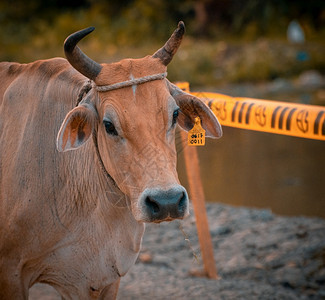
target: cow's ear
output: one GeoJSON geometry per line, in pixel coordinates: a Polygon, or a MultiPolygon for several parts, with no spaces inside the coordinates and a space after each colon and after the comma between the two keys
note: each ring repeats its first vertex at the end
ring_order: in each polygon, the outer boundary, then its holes
{"type": "Polygon", "coordinates": [[[198,117],[201,119],[201,126],[205,129],[206,133],[206,137],[215,138],[220,138],[222,135],[222,129],[220,124],[218,120],[214,114],[211,110],[203,101],[196,97],[192,95],[185,92],[178,87],[167,80],[166,81],[167,87],[173,97],[180,108],[178,119],[178,123],[180,127],[187,131],[191,130],[195,123],[195,118],[198,117]]]}
{"type": "Polygon", "coordinates": [[[222,135],[222,129],[220,124],[218,120],[211,110],[203,101],[198,98],[186,93],[182,93],[174,97],[180,109],[178,120],[178,125],[186,131],[190,131],[193,127],[195,122],[195,118],[198,117],[201,119],[201,126],[205,129],[206,133],[206,137],[215,138],[220,138],[222,135]]]}
{"type": "Polygon", "coordinates": [[[95,119],[96,121],[96,115],[93,108],[88,104],[82,104],[71,110],[66,116],[62,124],[57,137],[57,147],[58,151],[62,152],[76,149],[80,147],[88,140],[92,133],[94,129],[95,119]]]}

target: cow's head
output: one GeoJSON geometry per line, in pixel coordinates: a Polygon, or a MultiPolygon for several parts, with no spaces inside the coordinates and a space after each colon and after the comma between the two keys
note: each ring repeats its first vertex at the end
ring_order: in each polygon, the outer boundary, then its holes
{"type": "Polygon", "coordinates": [[[136,220],[144,222],[159,222],[182,218],[188,213],[188,198],[186,190],[179,183],[176,167],[175,130],[176,124],[188,131],[193,127],[195,117],[199,116],[208,137],[219,138],[222,134],[221,128],[216,118],[212,112],[201,100],[185,93],[167,80],[165,76],[167,66],[180,45],[185,29],[183,22],[180,22],[177,28],[165,45],[154,54],[140,59],[126,59],[116,63],[108,64],[98,64],[85,55],[76,45],[82,38],[91,32],[93,28],[82,30],[71,35],[65,40],[65,51],[67,59],[74,68],[93,81],[93,90],[81,101],[79,105],[68,113],[60,129],[57,140],[57,146],[60,151],[74,150],[84,145],[92,134],[96,137],[99,156],[107,173],[111,176],[120,190],[130,199],[132,212],[136,220]],[[129,81],[140,78],[143,82],[138,84],[129,81]],[[111,86],[122,82],[122,86],[111,86]]]}

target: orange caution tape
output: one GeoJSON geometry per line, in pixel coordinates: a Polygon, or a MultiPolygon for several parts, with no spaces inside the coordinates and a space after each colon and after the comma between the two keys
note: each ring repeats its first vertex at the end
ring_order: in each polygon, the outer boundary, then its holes
{"type": "MultiPolygon", "coordinates": [[[[231,97],[223,94],[199,92],[192,92],[193,95],[204,100],[214,113],[222,125],[244,129],[273,133],[312,139],[325,140],[325,107],[321,106],[307,105],[292,103],[247,98],[231,97]]],[[[188,92],[188,83],[176,84],[181,88],[188,92]]]]}

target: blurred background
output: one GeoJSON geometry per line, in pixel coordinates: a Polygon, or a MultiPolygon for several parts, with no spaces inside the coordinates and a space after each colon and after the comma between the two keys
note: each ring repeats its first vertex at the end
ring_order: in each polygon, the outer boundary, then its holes
{"type": "MultiPolygon", "coordinates": [[[[203,0],[199,1],[155,0],[64,0],[0,1],[0,61],[16,61],[24,63],[63,55],[63,41],[70,33],[89,26],[95,26],[97,30],[81,42],[82,51],[98,62],[112,62],[128,57],[137,58],[153,53],[164,44],[181,19],[185,22],[187,32],[180,49],[168,69],[168,78],[173,81],[189,81],[192,90],[219,92],[233,96],[250,97],[325,106],[325,2],[321,0],[266,0],[262,1],[254,0],[203,0]]],[[[207,201],[221,202],[229,204],[268,208],[276,213],[286,215],[304,215],[325,217],[325,142],[224,127],[224,137],[216,141],[208,141],[206,146],[199,148],[202,175],[207,201]]],[[[181,147],[178,142],[180,180],[187,186],[181,147]]]]}

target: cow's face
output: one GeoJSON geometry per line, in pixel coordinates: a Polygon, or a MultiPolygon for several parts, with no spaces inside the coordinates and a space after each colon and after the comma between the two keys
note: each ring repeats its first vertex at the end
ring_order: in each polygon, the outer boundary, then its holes
{"type": "Polygon", "coordinates": [[[132,212],[136,220],[144,222],[159,222],[182,218],[188,213],[188,198],[186,190],[179,183],[176,167],[175,130],[178,123],[183,129],[188,130],[193,127],[195,117],[199,116],[208,137],[221,137],[221,128],[217,120],[209,108],[198,99],[179,90],[166,79],[161,79],[103,92],[96,91],[96,86],[110,85],[150,75],[166,73],[166,66],[161,58],[154,55],[134,60],[130,59],[112,64],[103,64],[93,80],[95,84],[92,92],[76,108],[69,112],[62,124],[58,137],[57,143],[59,151],[64,151],[76,149],[83,145],[93,133],[97,136],[97,142],[98,152],[105,169],[113,179],[120,190],[130,199],[132,212]]]}

